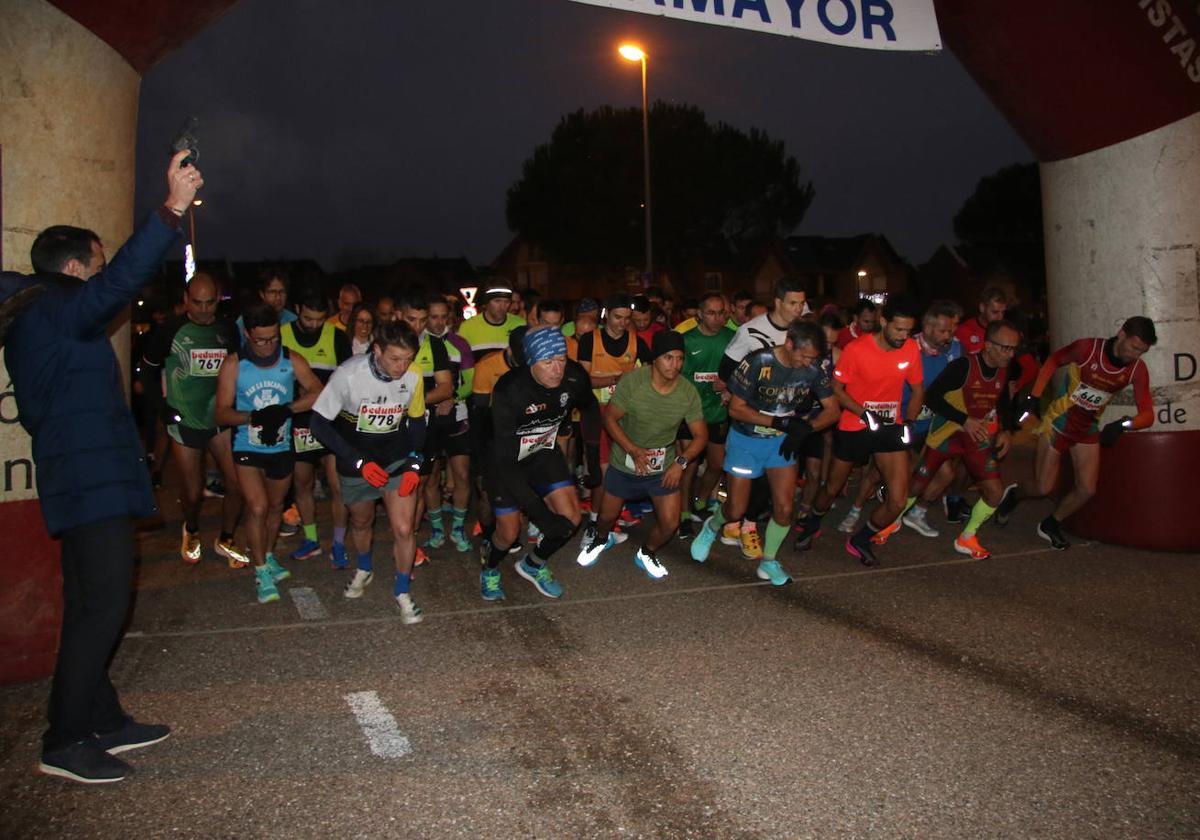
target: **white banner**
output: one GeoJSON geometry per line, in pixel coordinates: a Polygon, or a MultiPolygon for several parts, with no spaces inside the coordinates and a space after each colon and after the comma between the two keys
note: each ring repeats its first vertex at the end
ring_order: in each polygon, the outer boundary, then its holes
{"type": "Polygon", "coordinates": [[[932,0],[572,0],[577,2],[635,12],[793,37],[841,46],[883,50],[918,51],[936,51],[942,48],[932,0]]]}

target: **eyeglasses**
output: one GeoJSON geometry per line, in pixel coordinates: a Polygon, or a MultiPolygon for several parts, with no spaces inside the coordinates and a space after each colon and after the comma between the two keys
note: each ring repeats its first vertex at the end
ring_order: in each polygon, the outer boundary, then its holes
{"type": "Polygon", "coordinates": [[[249,342],[253,345],[259,347],[264,347],[272,345],[279,340],[279,336],[277,335],[267,338],[257,338],[251,337],[249,342]]]}
{"type": "Polygon", "coordinates": [[[1018,349],[1018,345],[1007,345],[991,340],[987,340],[987,343],[991,344],[1002,352],[1013,353],[1018,349]]]}

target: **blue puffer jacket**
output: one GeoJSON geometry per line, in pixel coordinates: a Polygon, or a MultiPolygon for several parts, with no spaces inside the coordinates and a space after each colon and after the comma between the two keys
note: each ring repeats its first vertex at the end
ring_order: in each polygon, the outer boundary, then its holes
{"type": "Polygon", "coordinates": [[[86,282],[62,275],[29,277],[7,272],[0,275],[0,299],[32,283],[46,283],[46,291],[16,317],[5,337],[4,354],[24,429],[31,435],[38,494],[48,531],[55,536],[74,527],[121,515],[139,517],[153,514],[157,510],[134,420],[125,400],[121,369],[105,333],[109,324],[152,278],[180,233],[156,214],[150,214],[102,272],[86,282]]]}

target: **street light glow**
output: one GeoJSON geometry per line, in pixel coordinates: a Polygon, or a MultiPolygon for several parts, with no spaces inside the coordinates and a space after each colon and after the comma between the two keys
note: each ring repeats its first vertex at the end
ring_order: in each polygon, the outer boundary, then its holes
{"type": "Polygon", "coordinates": [[[646,58],[646,54],[643,49],[636,45],[632,44],[624,44],[619,47],[618,52],[624,58],[630,61],[640,62],[646,58]]]}

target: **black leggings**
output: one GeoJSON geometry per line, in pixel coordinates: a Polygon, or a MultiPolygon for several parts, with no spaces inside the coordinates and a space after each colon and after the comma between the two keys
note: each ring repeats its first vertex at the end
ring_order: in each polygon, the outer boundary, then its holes
{"type": "Polygon", "coordinates": [[[124,724],[125,716],[108,675],[109,662],[119,642],[131,597],[134,547],[132,521],[126,515],[68,529],[62,536],[61,557],[63,576],[63,616],[61,642],[49,700],[49,727],[43,737],[44,750],[53,750],[81,740],[95,733],[114,730],[124,724]]]}

